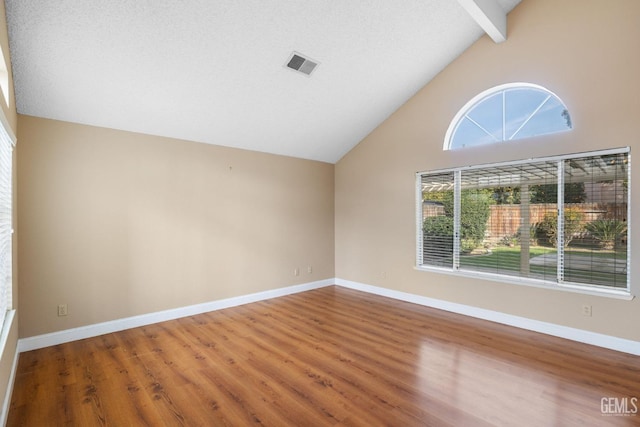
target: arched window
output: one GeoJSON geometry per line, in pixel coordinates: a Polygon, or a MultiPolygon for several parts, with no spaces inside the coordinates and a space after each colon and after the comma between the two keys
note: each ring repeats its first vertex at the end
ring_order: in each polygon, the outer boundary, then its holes
{"type": "Polygon", "coordinates": [[[443,149],[447,150],[514,140],[540,135],[566,131],[572,129],[571,119],[568,111],[561,99],[547,89],[537,85],[526,83],[511,83],[492,88],[479,94],[470,101],[456,114],[447,131],[443,149]]]}

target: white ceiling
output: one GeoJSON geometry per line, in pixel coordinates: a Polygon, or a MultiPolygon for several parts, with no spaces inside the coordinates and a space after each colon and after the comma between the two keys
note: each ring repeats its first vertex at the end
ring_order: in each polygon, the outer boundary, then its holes
{"type": "MultiPolygon", "coordinates": [[[[335,163],[485,32],[457,0],[216,0],[120,0],[98,1],[76,0],[6,0],[12,62],[18,113],[29,115],[335,163]],[[321,63],[310,77],[284,67],[293,50],[321,63]]],[[[507,13],[521,0],[497,0],[497,5],[507,13]]]]}

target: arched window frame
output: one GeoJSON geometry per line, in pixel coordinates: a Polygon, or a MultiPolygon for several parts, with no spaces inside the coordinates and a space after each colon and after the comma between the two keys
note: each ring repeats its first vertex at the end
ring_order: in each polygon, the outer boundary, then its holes
{"type": "MultiPolygon", "coordinates": [[[[536,84],[521,82],[516,82],[499,85],[488,89],[478,94],[465,104],[456,114],[450,124],[445,135],[443,147],[445,151],[453,149],[451,146],[455,134],[462,121],[472,109],[490,97],[498,93],[503,93],[510,89],[518,89],[529,88],[541,91],[547,93],[549,97],[553,97],[560,102],[567,112],[568,110],[563,100],[556,94],[544,87],[536,84]]],[[[503,139],[498,142],[507,142],[512,139],[503,139]]],[[[567,131],[572,129],[571,126],[567,131]]]]}

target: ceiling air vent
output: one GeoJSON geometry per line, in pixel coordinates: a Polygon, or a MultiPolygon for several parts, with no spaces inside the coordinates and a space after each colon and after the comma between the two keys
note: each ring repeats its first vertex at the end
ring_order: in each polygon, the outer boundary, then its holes
{"type": "Polygon", "coordinates": [[[289,68],[307,75],[311,75],[311,74],[315,69],[318,65],[318,62],[313,61],[306,57],[296,52],[293,52],[290,57],[286,65],[289,68]]]}

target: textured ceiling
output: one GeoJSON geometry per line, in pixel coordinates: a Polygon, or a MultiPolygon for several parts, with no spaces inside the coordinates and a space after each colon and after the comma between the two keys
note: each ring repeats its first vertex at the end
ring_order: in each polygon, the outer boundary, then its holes
{"type": "MultiPolygon", "coordinates": [[[[335,163],[484,33],[481,28],[455,0],[288,0],[120,0],[98,1],[74,0],[6,0],[12,63],[18,112],[28,115],[260,151],[335,163]],[[321,63],[310,77],[284,67],[293,50],[321,63]]],[[[497,0],[504,11],[509,12],[520,0],[497,0]]]]}

